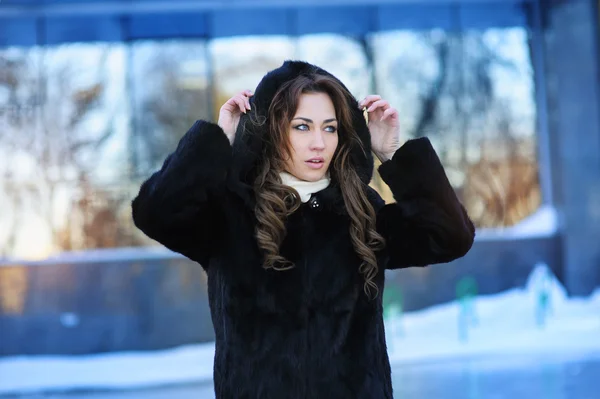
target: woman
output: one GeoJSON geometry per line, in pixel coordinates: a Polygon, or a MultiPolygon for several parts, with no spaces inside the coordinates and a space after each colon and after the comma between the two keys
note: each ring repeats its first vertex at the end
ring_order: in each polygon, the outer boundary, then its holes
{"type": "Polygon", "coordinates": [[[447,262],[465,255],[473,243],[474,228],[448,181],[440,161],[427,138],[408,141],[400,148],[398,112],[378,96],[368,96],[359,105],[340,81],[322,69],[306,63],[288,61],[262,79],[254,94],[244,91],[222,106],[218,124],[196,121],[161,168],[144,183],[132,205],[135,224],[151,238],[199,263],[208,273],[208,294],[215,334],[214,385],[217,398],[392,398],[392,387],[381,312],[385,270],[447,262]],[[397,203],[385,205],[380,196],[368,186],[373,170],[372,151],[382,162],[379,172],[392,191],[397,203]]]}

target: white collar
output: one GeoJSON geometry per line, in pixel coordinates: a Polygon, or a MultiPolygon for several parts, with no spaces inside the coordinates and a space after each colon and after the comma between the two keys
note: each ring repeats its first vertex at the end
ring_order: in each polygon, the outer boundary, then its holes
{"type": "Polygon", "coordinates": [[[324,189],[329,186],[330,182],[330,178],[328,173],[323,179],[314,182],[301,180],[294,176],[286,172],[282,172],[279,174],[283,184],[293,188],[297,191],[300,196],[301,202],[306,203],[310,198],[312,194],[320,191],[324,189]]]}

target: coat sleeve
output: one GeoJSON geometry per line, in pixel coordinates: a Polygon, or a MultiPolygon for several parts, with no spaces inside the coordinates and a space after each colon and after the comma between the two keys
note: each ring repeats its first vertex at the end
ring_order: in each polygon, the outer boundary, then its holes
{"type": "Polygon", "coordinates": [[[390,188],[396,201],[381,208],[377,215],[377,230],[385,238],[389,257],[387,268],[392,269],[449,262],[465,255],[470,249],[474,240],[475,228],[449,182],[438,156],[427,138],[410,140],[397,150],[392,159],[385,162],[378,168],[382,178],[390,188]]]}
{"type": "Polygon", "coordinates": [[[142,184],[138,195],[132,202],[132,213],[134,224],[148,236],[170,249],[198,262],[203,266],[207,265],[214,243],[218,242],[223,231],[223,214],[220,208],[225,190],[225,182],[232,156],[232,149],[226,136],[218,125],[203,121],[197,121],[181,139],[175,151],[167,157],[161,168],[142,184]]]}

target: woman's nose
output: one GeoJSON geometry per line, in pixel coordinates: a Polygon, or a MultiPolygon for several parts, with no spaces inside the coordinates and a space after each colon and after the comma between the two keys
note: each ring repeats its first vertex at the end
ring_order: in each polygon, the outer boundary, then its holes
{"type": "Polygon", "coordinates": [[[323,132],[317,131],[313,134],[313,139],[311,142],[311,149],[318,150],[323,150],[325,147],[325,143],[323,135],[323,132]]]}

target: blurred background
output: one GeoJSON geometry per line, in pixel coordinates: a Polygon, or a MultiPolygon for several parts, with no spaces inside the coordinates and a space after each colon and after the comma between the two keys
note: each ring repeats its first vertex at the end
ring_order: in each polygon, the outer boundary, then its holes
{"type": "MultiPolygon", "coordinates": [[[[202,268],[143,236],[131,223],[130,204],[142,181],[157,169],[195,119],[216,120],[221,103],[240,90],[254,89],[263,75],[287,59],[302,59],[321,66],[340,78],[357,98],[377,92],[400,110],[404,138],[429,137],[443,162],[451,182],[477,226],[477,239],[469,255],[449,264],[390,272],[384,295],[386,332],[396,398],[578,398],[600,398],[596,382],[600,376],[600,117],[598,41],[599,3],[593,0],[4,0],[0,1],[0,396],[95,398],[212,398],[213,336],[202,268]]],[[[394,200],[377,174],[371,184],[388,201],[394,200]]]]}

